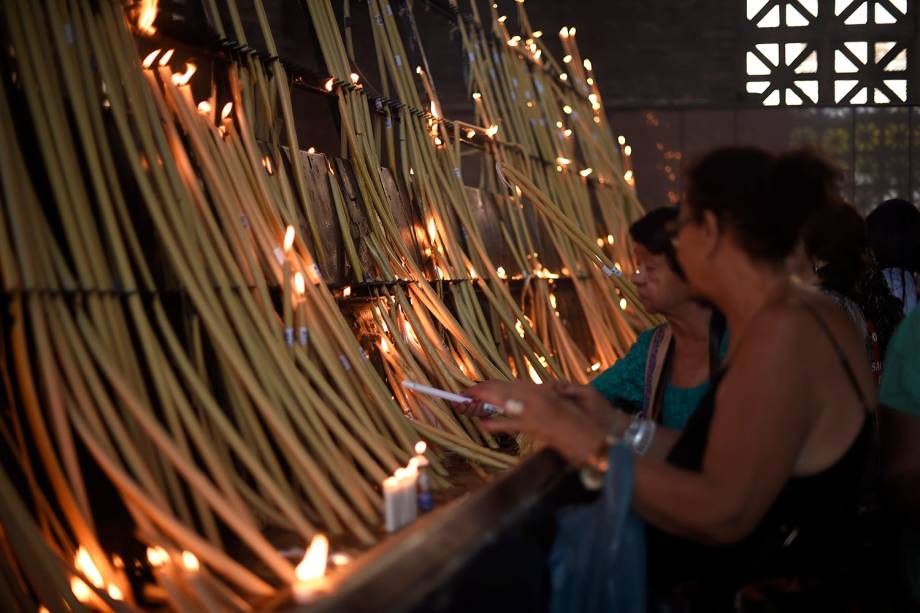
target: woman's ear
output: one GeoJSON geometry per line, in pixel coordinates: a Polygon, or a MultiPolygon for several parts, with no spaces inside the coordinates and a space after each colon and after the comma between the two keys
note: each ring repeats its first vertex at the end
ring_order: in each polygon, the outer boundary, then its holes
{"type": "Polygon", "coordinates": [[[702,217],[700,225],[701,233],[701,247],[704,253],[710,257],[716,253],[720,246],[722,234],[718,216],[712,211],[707,209],[702,212],[702,217]]]}

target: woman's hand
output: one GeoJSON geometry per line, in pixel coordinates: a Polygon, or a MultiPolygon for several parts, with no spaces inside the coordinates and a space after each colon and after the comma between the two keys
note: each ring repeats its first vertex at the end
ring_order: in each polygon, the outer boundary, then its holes
{"type": "Polygon", "coordinates": [[[622,435],[628,425],[629,417],[626,413],[616,408],[592,386],[562,381],[548,383],[557,395],[576,404],[588,420],[592,421],[599,428],[606,433],[612,432],[618,436],[622,435]]]}
{"type": "MultiPolygon", "coordinates": [[[[480,425],[484,430],[492,432],[520,432],[539,440],[554,448],[572,464],[579,465],[600,447],[606,435],[606,431],[596,420],[591,418],[575,403],[556,393],[553,385],[539,385],[522,381],[503,382],[499,381],[486,381],[466,390],[463,394],[473,398],[480,403],[490,403],[506,410],[503,416],[481,421],[480,425]]],[[[467,413],[478,414],[477,404],[465,407],[467,413]]]]}

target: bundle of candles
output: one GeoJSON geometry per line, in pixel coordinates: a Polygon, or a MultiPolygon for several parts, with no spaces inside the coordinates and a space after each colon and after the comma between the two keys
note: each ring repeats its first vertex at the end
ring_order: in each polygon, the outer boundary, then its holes
{"type": "MultiPolygon", "coordinates": [[[[11,0],[0,7],[9,36],[11,76],[0,80],[0,275],[9,302],[11,359],[2,365],[14,398],[0,425],[20,479],[0,472],[3,559],[17,572],[20,603],[117,609],[137,604],[122,559],[105,550],[97,530],[111,511],[95,502],[85,462],[93,461],[122,501],[122,519],[149,549],[157,596],[175,610],[241,609],[290,585],[309,595],[321,588],[329,537],[373,545],[383,527],[394,531],[431,506],[431,489],[449,485],[444,455],[458,455],[477,473],[508,468],[519,461],[473,421],[454,413],[443,399],[406,392],[404,380],[452,394],[482,378],[587,379],[588,374],[612,363],[647,320],[630,286],[613,271],[631,269],[623,223],[639,210],[619,157],[604,151],[611,133],[596,103],[537,71],[530,75],[524,62],[553,62],[546,49],[508,45],[493,57],[482,29],[471,35],[462,21],[463,45],[471,52],[478,125],[446,122],[429,73],[412,69],[392,9],[382,0],[368,4],[383,93],[430,112],[425,116],[394,108],[372,117],[365,90],[336,84],[361,84],[329,0],[306,3],[332,80],[356,197],[345,198],[341,172],[306,176],[293,119],[290,91],[261,0],[252,2],[269,59],[244,55],[221,70],[203,71],[147,38],[157,33],[156,1],[131,6],[129,22],[119,1],[11,0]],[[328,193],[354,279],[409,282],[368,286],[383,370],[376,370],[328,286],[312,194],[328,193]],[[460,144],[471,139],[484,146],[485,189],[508,192],[500,201],[500,229],[517,269],[497,267],[473,215],[460,169],[460,144]],[[553,282],[570,275],[595,347],[578,347],[557,310],[553,282]],[[392,204],[404,196],[423,212],[415,235],[425,256],[419,260],[404,240],[392,204]],[[541,259],[525,206],[534,208],[565,271],[551,272],[541,259]],[[301,539],[312,563],[295,567],[266,536],[277,529],[301,539]],[[527,129],[562,112],[572,121],[573,140],[557,147],[551,128],[527,129]],[[195,102],[190,83],[211,74],[209,98],[195,102]],[[370,228],[357,246],[347,224],[361,214],[370,228]],[[528,279],[523,295],[513,296],[508,277],[528,279]],[[181,289],[181,307],[170,306],[164,296],[181,289]],[[566,160],[556,172],[533,159],[566,160]],[[594,170],[567,170],[579,157],[594,170]],[[535,106],[511,104],[529,92],[535,106]],[[384,161],[399,189],[379,170],[384,161]],[[602,203],[596,219],[591,193],[602,203]]],[[[217,34],[246,41],[235,0],[226,0],[223,12],[204,4],[217,34]]],[[[505,36],[506,22],[495,14],[494,27],[505,36]]],[[[571,30],[566,49],[577,57],[571,30]]],[[[573,82],[591,78],[572,70],[573,82]]]]}

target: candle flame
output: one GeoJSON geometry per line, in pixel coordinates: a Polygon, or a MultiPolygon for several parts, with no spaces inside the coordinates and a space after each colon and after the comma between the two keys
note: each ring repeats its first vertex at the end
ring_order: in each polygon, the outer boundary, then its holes
{"type": "Polygon", "coordinates": [[[499,128],[497,125],[491,125],[490,127],[486,129],[486,133],[489,138],[493,138],[494,139],[498,132],[499,128]]]}
{"type": "Polygon", "coordinates": [[[96,587],[101,589],[104,585],[104,580],[101,574],[85,547],[80,546],[76,553],[74,561],[75,567],[96,587]]]}
{"type": "Polygon", "coordinates": [[[428,219],[427,226],[427,230],[430,241],[433,242],[437,239],[437,229],[435,220],[433,217],[428,219]]]}
{"type": "Polygon", "coordinates": [[[507,17],[506,15],[503,15],[498,18],[498,22],[500,23],[504,23],[506,21],[507,17]]]}
{"type": "Polygon", "coordinates": [[[596,240],[598,247],[603,247],[605,243],[604,244],[604,240],[602,237],[598,237],[596,240]]]}
{"type": "Polygon", "coordinates": [[[569,105],[564,105],[562,111],[563,109],[563,112],[570,115],[573,111],[572,107],[569,105]]]}
{"type": "Polygon", "coordinates": [[[148,36],[153,35],[156,31],[154,25],[158,12],[158,0],[141,0],[138,15],[137,27],[140,32],[148,36]]]}
{"type": "Polygon", "coordinates": [[[307,151],[307,153],[311,154],[315,154],[316,152],[316,151],[315,147],[310,147],[307,151]]]}
{"type": "Polygon", "coordinates": [[[555,295],[556,294],[550,293],[549,296],[549,301],[552,308],[555,309],[557,306],[557,299],[555,295]]]}
{"type": "Polygon", "coordinates": [[[193,63],[187,61],[186,65],[186,69],[184,73],[179,73],[172,76],[173,83],[180,86],[186,85],[197,70],[197,66],[193,63]]]}
{"type": "Polygon", "coordinates": [[[564,63],[570,63],[572,59],[572,55],[568,54],[562,58],[562,59],[564,63]]]}
{"type": "Polygon", "coordinates": [[[118,586],[114,584],[110,584],[107,589],[109,597],[113,600],[120,601],[124,598],[123,594],[121,590],[118,586]]]}
{"type": "Polygon", "coordinates": [[[503,279],[507,279],[507,274],[505,270],[502,266],[500,266],[496,269],[497,275],[498,273],[499,278],[503,279]]]}
{"type": "Polygon", "coordinates": [[[633,171],[631,170],[627,170],[624,174],[624,180],[628,183],[632,182],[633,178],[633,171]]]}
{"type": "Polygon", "coordinates": [[[472,94],[472,98],[477,101],[479,101],[481,98],[481,93],[479,92],[473,92],[472,94]]]}
{"type": "Polygon", "coordinates": [[[269,175],[273,175],[273,169],[270,157],[265,155],[262,159],[262,163],[265,168],[269,174],[269,175]]]}
{"type": "Polygon", "coordinates": [[[574,26],[569,29],[569,35],[571,36],[575,36],[576,32],[576,26],[575,28],[574,26]]]}
{"type": "Polygon", "coordinates": [[[84,603],[88,602],[92,594],[92,590],[90,588],[83,580],[75,576],[71,578],[70,585],[72,592],[79,602],[84,603]]]}
{"type": "Polygon", "coordinates": [[[571,163],[571,160],[567,158],[563,157],[557,157],[556,160],[557,164],[559,164],[563,166],[565,166],[571,163]]]}
{"type": "Polygon", "coordinates": [[[572,134],[573,133],[571,129],[565,129],[563,133],[565,137],[570,137],[572,134]]]}
{"type": "Polygon", "coordinates": [[[583,65],[586,70],[591,71],[592,69],[592,64],[590,60],[591,59],[585,58],[583,61],[583,65]]]}
{"type": "Polygon", "coordinates": [[[360,79],[359,75],[356,73],[350,73],[350,78],[353,84],[357,85],[360,79]]]}
{"type": "Polygon", "coordinates": [[[626,143],[626,137],[621,134],[618,136],[617,137],[617,142],[621,144],[621,145],[625,145],[626,143]]]}
{"type": "Polygon", "coordinates": [[[595,93],[591,93],[588,97],[588,100],[593,104],[597,102],[597,96],[595,93]]]}
{"type": "Polygon", "coordinates": [[[223,107],[221,113],[221,119],[227,119],[230,115],[232,111],[233,107],[233,102],[227,102],[223,107]]]}
{"type": "Polygon", "coordinates": [[[541,30],[537,30],[532,33],[532,38],[537,39],[541,37],[542,37],[543,33],[541,30]]]}
{"type": "Polygon", "coordinates": [[[589,85],[594,85],[595,82],[593,78],[592,77],[588,77],[585,82],[589,85]]]}
{"type": "Polygon", "coordinates": [[[593,173],[593,169],[589,167],[579,171],[579,173],[582,177],[586,177],[593,173]]]}
{"type": "Polygon", "coordinates": [[[147,559],[150,565],[154,567],[159,567],[169,561],[169,555],[163,547],[159,546],[149,546],[147,549],[147,559]]]}
{"type": "Polygon", "coordinates": [[[324,89],[328,92],[332,92],[332,91],[334,87],[334,81],[335,81],[334,77],[329,77],[326,81],[324,85],[324,89]]]}
{"type": "Polygon", "coordinates": [[[346,553],[341,552],[333,554],[330,558],[330,561],[336,566],[345,566],[351,562],[351,557],[346,553]]]}
{"type": "Polygon", "coordinates": [[[283,243],[283,249],[285,253],[289,251],[293,245],[296,233],[294,227],[291,225],[287,225],[285,233],[283,243]]]}
{"type": "Polygon", "coordinates": [[[325,574],[327,564],[329,545],[327,537],[321,533],[317,533],[313,538],[305,553],[303,560],[297,566],[295,570],[295,574],[298,581],[308,581],[320,578],[325,574]]]}
{"type": "Polygon", "coordinates": [[[469,274],[471,279],[478,279],[477,274],[474,268],[470,267],[469,270],[469,274]]]}
{"type": "Polygon", "coordinates": [[[389,353],[390,348],[388,342],[386,338],[381,338],[380,343],[380,348],[383,353],[389,353]]]}
{"type": "MultiPolygon", "coordinates": [[[[419,348],[421,348],[420,342],[410,322],[406,321],[404,326],[405,332],[405,336],[406,340],[414,345],[419,348]]],[[[438,270],[439,274],[441,274],[439,268],[438,270]]]]}
{"type": "Polygon", "coordinates": [[[427,443],[424,441],[418,441],[414,447],[415,453],[418,455],[424,455],[427,450],[427,443]]]}
{"type": "Polygon", "coordinates": [[[189,551],[182,551],[182,561],[183,565],[187,571],[194,572],[199,571],[200,567],[200,563],[196,555],[189,551]]]}
{"type": "Polygon", "coordinates": [[[439,119],[440,117],[436,104],[434,100],[432,100],[430,104],[430,110],[431,114],[434,118],[439,119]]]}
{"type": "Polygon", "coordinates": [[[299,271],[294,274],[294,288],[298,295],[303,296],[305,292],[305,282],[303,274],[299,271]]]}
{"type": "Polygon", "coordinates": [[[612,234],[608,234],[607,236],[607,240],[608,244],[613,245],[615,242],[615,238],[612,234]]]}
{"type": "Polygon", "coordinates": [[[568,76],[566,73],[562,73],[559,75],[559,79],[562,81],[566,81],[568,80],[568,76]]]}
{"type": "Polygon", "coordinates": [[[210,114],[212,109],[209,101],[203,100],[197,105],[197,109],[200,114],[206,115],[210,114]]]}
{"type": "Polygon", "coordinates": [[[629,155],[630,157],[632,152],[632,148],[630,145],[626,145],[624,148],[624,154],[628,157],[629,155]]]}
{"type": "Polygon", "coordinates": [[[564,39],[568,37],[569,35],[569,31],[567,27],[562,27],[559,32],[559,36],[564,39]]]}
{"type": "Polygon", "coordinates": [[[161,56],[159,62],[158,62],[161,67],[165,67],[171,59],[174,53],[175,49],[169,49],[161,56]]]}
{"type": "Polygon", "coordinates": [[[466,134],[467,138],[470,139],[474,138],[476,133],[475,130],[471,129],[469,129],[466,134]]]}
{"type": "Polygon", "coordinates": [[[342,295],[343,297],[347,297],[351,296],[352,292],[352,290],[351,286],[347,286],[343,288],[342,295]]]}
{"type": "Polygon", "coordinates": [[[626,310],[627,306],[627,301],[625,298],[621,298],[619,302],[619,307],[620,305],[621,310],[626,310]]]}
{"type": "Polygon", "coordinates": [[[593,373],[599,370],[601,366],[600,362],[596,362],[591,365],[590,369],[593,373]]]}
{"type": "Polygon", "coordinates": [[[147,55],[142,62],[142,66],[146,69],[149,69],[153,64],[157,57],[160,53],[162,49],[157,49],[147,55]]]}

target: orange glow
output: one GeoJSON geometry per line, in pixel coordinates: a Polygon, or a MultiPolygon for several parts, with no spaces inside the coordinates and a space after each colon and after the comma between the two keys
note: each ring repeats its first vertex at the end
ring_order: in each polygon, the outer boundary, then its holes
{"type": "Polygon", "coordinates": [[[499,278],[503,279],[507,279],[507,274],[505,270],[502,266],[500,266],[496,269],[497,275],[498,273],[499,278]]]}
{"type": "Polygon", "coordinates": [[[162,49],[157,49],[147,55],[142,62],[142,64],[145,69],[149,69],[153,64],[157,57],[160,53],[162,49]]]}
{"type": "Polygon", "coordinates": [[[499,128],[497,125],[491,125],[490,127],[486,129],[486,134],[489,138],[493,138],[494,139],[498,132],[499,128]]]}
{"type": "MultiPolygon", "coordinates": [[[[421,345],[419,340],[415,333],[413,328],[409,321],[405,321],[405,333],[406,339],[417,347],[421,349],[421,345]]],[[[440,272],[440,269],[437,270],[440,272]]]]}
{"type": "Polygon", "coordinates": [[[292,225],[287,225],[285,233],[283,243],[283,249],[285,253],[289,252],[294,242],[296,232],[292,225]]]}
{"type": "Polygon", "coordinates": [[[583,65],[586,70],[591,71],[592,69],[592,64],[590,60],[591,59],[585,58],[583,61],[583,65]]]}
{"type": "Polygon", "coordinates": [[[440,117],[435,101],[432,100],[430,104],[430,111],[433,117],[437,119],[441,118],[440,117]]]}
{"type": "Polygon", "coordinates": [[[386,338],[381,338],[380,343],[380,348],[383,353],[389,353],[390,348],[388,342],[386,338]]]}
{"type": "Polygon", "coordinates": [[[343,288],[342,295],[344,297],[350,297],[352,293],[352,289],[351,286],[347,286],[343,288]]]}
{"type": "Polygon", "coordinates": [[[171,59],[174,53],[175,49],[169,49],[162,55],[158,63],[161,67],[165,67],[171,59]]]}
{"type": "Polygon", "coordinates": [[[556,160],[557,164],[564,166],[565,166],[571,163],[571,160],[567,158],[563,157],[557,157],[556,160]]]}
{"type": "Polygon", "coordinates": [[[295,570],[295,574],[298,581],[310,581],[324,576],[327,564],[329,545],[327,537],[323,533],[318,533],[313,538],[305,553],[303,560],[298,564],[295,570]]]}
{"type": "Polygon", "coordinates": [[[471,129],[469,129],[466,134],[467,139],[471,139],[475,137],[476,133],[475,130],[471,129]]]}
{"type": "Polygon", "coordinates": [[[569,31],[567,27],[563,27],[559,32],[559,36],[564,39],[568,37],[569,35],[569,31]]]}
{"type": "Polygon", "coordinates": [[[221,113],[221,119],[227,119],[230,115],[232,111],[233,107],[233,102],[227,102],[223,107],[221,113]]]}
{"type": "Polygon", "coordinates": [[[437,239],[437,230],[436,223],[433,217],[428,219],[427,225],[427,229],[430,241],[433,242],[437,239]]]}
{"type": "Polygon", "coordinates": [[[200,568],[200,563],[196,555],[189,551],[182,551],[182,561],[183,565],[187,571],[193,572],[197,572],[200,568]]]}
{"type": "Polygon", "coordinates": [[[335,79],[331,76],[325,83],[324,87],[327,92],[332,92],[334,85],[335,79]]]}
{"type": "Polygon", "coordinates": [[[593,173],[593,169],[589,167],[579,171],[579,173],[582,177],[586,177],[593,173]]]}
{"type": "Polygon", "coordinates": [[[141,33],[150,36],[156,32],[154,25],[158,12],[158,0],[141,0],[138,15],[137,27],[141,33]]]}
{"type": "Polygon", "coordinates": [[[204,115],[207,115],[211,113],[212,109],[209,101],[205,100],[200,102],[197,106],[198,112],[204,115]]]}

